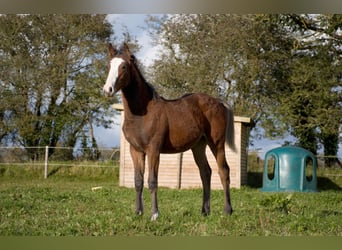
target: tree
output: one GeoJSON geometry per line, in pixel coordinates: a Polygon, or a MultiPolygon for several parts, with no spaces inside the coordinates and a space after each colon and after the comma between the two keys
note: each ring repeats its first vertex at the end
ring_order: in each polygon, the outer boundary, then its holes
{"type": "MultiPolygon", "coordinates": [[[[323,143],[324,149],[324,155],[328,156],[325,160],[327,167],[338,161],[337,157],[333,158],[330,156],[336,156],[338,149],[339,138],[341,130],[342,116],[342,86],[341,82],[342,78],[342,36],[341,32],[342,24],[342,15],[289,15],[289,21],[293,23],[292,30],[297,33],[298,44],[292,62],[292,75],[289,82],[297,96],[292,97],[287,100],[285,95],[284,101],[292,104],[292,107],[298,105],[293,111],[297,110],[297,115],[304,111],[304,115],[298,116],[297,118],[291,117],[289,122],[292,126],[294,135],[299,136],[299,144],[315,152],[317,149],[317,142],[323,143]]],[[[296,112],[286,112],[296,116],[296,112]]]]}
{"type": "Polygon", "coordinates": [[[226,99],[234,108],[236,114],[250,116],[259,126],[264,128],[268,137],[281,136],[288,131],[298,138],[298,144],[316,153],[318,140],[324,144],[325,154],[336,155],[338,138],[341,126],[341,29],[341,17],[336,15],[176,15],[165,19],[151,21],[151,27],[155,28],[156,42],[163,46],[163,52],[153,66],[152,74],[154,79],[168,96],[177,96],[186,92],[205,92],[226,99]]]}
{"type": "MultiPolygon", "coordinates": [[[[101,98],[106,66],[106,48],[112,33],[111,25],[107,22],[104,15],[0,15],[0,93],[1,97],[0,114],[2,120],[0,126],[0,138],[4,144],[6,140],[12,143],[18,143],[23,146],[27,147],[32,158],[39,158],[40,151],[36,148],[29,148],[40,146],[63,146],[74,147],[78,139],[86,129],[93,124],[107,126],[112,122],[108,119],[109,103],[101,98]]],[[[50,148],[50,155],[54,153],[54,148],[50,148]]]]}
{"type": "Polygon", "coordinates": [[[166,95],[170,97],[178,96],[187,92],[204,92],[224,99],[234,107],[235,114],[249,116],[256,122],[268,127],[269,134],[273,136],[283,132],[285,128],[279,121],[276,114],[272,111],[277,101],[277,92],[279,88],[286,88],[287,68],[288,59],[291,55],[292,40],[284,35],[286,30],[273,22],[274,17],[267,15],[177,15],[165,20],[152,20],[152,26],[156,28],[156,41],[162,45],[164,49],[159,60],[156,60],[153,69],[154,82],[158,83],[166,95]]]}

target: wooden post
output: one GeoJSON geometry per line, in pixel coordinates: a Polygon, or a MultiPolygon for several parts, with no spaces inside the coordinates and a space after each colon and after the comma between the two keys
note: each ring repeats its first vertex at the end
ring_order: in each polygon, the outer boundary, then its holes
{"type": "Polygon", "coordinates": [[[183,152],[181,152],[180,154],[179,152],[178,159],[178,163],[179,163],[178,168],[178,172],[177,176],[178,174],[177,187],[179,189],[181,189],[182,177],[182,172],[183,156],[183,152]]]}
{"type": "Polygon", "coordinates": [[[45,148],[45,167],[44,174],[44,178],[47,179],[48,175],[48,151],[49,147],[47,145],[45,148]]]}

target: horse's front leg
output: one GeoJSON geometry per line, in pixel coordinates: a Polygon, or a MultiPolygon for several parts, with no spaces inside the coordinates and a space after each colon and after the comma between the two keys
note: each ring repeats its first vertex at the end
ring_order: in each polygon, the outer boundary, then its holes
{"type": "Polygon", "coordinates": [[[152,214],[151,219],[153,221],[157,219],[159,215],[158,205],[157,196],[158,182],[158,178],[159,160],[160,156],[159,152],[153,151],[148,153],[148,165],[149,169],[148,180],[148,185],[151,195],[152,211],[151,209],[152,214]]]}
{"type": "Polygon", "coordinates": [[[144,181],[145,161],[145,153],[140,152],[136,150],[131,146],[130,147],[130,151],[134,166],[134,176],[136,195],[136,214],[140,215],[143,214],[143,199],[142,194],[144,185],[144,181]]]}

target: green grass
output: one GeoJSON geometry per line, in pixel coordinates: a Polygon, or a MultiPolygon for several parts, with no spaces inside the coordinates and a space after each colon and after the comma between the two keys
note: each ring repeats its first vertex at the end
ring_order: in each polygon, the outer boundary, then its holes
{"type": "Polygon", "coordinates": [[[43,179],[43,173],[41,168],[33,167],[0,167],[0,236],[16,235],[37,236],[56,236],[60,235],[77,236],[144,235],[230,235],[234,236],[275,235],[301,235],[342,236],[342,199],[340,170],[325,170],[320,173],[321,177],[328,180],[323,191],[316,193],[262,193],[259,188],[244,187],[240,189],[232,189],[232,203],[234,210],[233,216],[223,215],[223,198],[222,191],[212,191],[211,206],[212,210],[210,216],[204,217],[201,214],[202,189],[184,190],[174,190],[160,187],[158,195],[159,200],[160,216],[157,221],[151,222],[149,217],[150,199],[148,190],[144,190],[145,214],[141,216],[134,215],[135,197],[134,189],[123,188],[118,186],[118,167],[66,167],[52,169],[53,173],[47,180],[43,179]],[[93,187],[102,187],[94,191],[93,187]]]}

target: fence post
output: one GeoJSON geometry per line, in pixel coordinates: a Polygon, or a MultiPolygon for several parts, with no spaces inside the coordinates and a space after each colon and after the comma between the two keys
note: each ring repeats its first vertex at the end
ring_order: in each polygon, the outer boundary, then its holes
{"type": "Polygon", "coordinates": [[[183,153],[179,153],[178,158],[178,169],[177,178],[178,176],[177,183],[177,188],[180,189],[181,189],[182,179],[182,173],[183,157],[183,153]]]}
{"type": "Polygon", "coordinates": [[[45,148],[45,167],[44,174],[44,178],[47,179],[48,175],[48,151],[49,147],[47,145],[45,148]]]}

